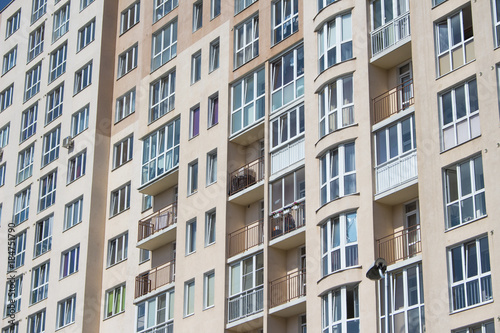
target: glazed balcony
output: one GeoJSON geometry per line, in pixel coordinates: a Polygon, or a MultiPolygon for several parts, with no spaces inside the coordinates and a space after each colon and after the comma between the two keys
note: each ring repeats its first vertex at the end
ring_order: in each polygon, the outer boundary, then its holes
{"type": "Polygon", "coordinates": [[[137,247],[151,251],[163,245],[173,241],[176,237],[177,206],[177,202],[174,202],[166,207],[140,220],[138,224],[138,242],[137,247]]]}
{"type": "Polygon", "coordinates": [[[270,245],[276,248],[286,250],[297,247],[305,242],[305,238],[304,227],[306,222],[305,217],[305,201],[302,201],[287,208],[280,212],[276,213],[269,218],[270,232],[270,245]]]}
{"type": "Polygon", "coordinates": [[[264,157],[261,157],[243,166],[229,174],[229,185],[228,183],[229,191],[230,201],[241,205],[246,205],[263,198],[263,188],[264,170],[264,157]]]}
{"type": "Polygon", "coordinates": [[[246,251],[263,243],[263,229],[264,225],[263,220],[259,220],[255,222],[237,230],[233,232],[228,235],[228,256],[229,258],[246,251]]]}
{"type": "Polygon", "coordinates": [[[411,79],[384,93],[374,98],[372,102],[372,117],[373,125],[383,120],[408,108],[414,104],[413,84],[413,80],[411,79]]]}
{"type": "Polygon", "coordinates": [[[377,200],[383,197],[384,192],[389,192],[393,189],[397,190],[400,186],[405,187],[405,184],[411,185],[418,179],[417,158],[417,152],[415,148],[390,160],[375,167],[376,187],[376,198],[377,200]]]}
{"type": "Polygon", "coordinates": [[[262,311],[263,309],[264,294],[263,285],[257,287],[243,292],[228,298],[228,323],[236,321],[240,319],[245,318],[262,311]]]}
{"type": "Polygon", "coordinates": [[[147,272],[136,277],[135,284],[135,298],[141,297],[175,281],[175,260],[172,260],[147,272]]]}
{"type": "Polygon", "coordinates": [[[390,68],[407,59],[408,59],[411,54],[411,49],[409,41],[411,40],[410,23],[410,12],[408,11],[387,23],[379,27],[371,32],[371,47],[372,55],[371,62],[382,68],[390,68]]]}
{"type": "Polygon", "coordinates": [[[271,153],[271,174],[274,174],[299,161],[305,159],[305,138],[301,138],[300,140],[290,143],[283,147],[278,150],[271,153]]]}
{"type": "Polygon", "coordinates": [[[408,259],[415,256],[420,253],[422,249],[421,244],[421,240],[420,225],[417,225],[394,233],[377,240],[377,250],[379,258],[384,258],[389,266],[394,263],[408,259]]]}
{"type": "Polygon", "coordinates": [[[270,304],[271,311],[274,314],[279,314],[283,316],[290,316],[305,312],[305,302],[300,301],[302,297],[306,296],[306,271],[304,269],[286,275],[270,282],[269,281],[270,304]]]}

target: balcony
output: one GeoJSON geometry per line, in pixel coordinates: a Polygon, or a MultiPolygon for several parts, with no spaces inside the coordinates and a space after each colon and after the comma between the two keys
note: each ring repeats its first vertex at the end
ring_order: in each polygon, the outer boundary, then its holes
{"type": "Polygon", "coordinates": [[[299,140],[289,144],[282,148],[276,151],[271,153],[271,174],[274,174],[299,161],[305,159],[305,137],[299,140]]]}
{"type": "Polygon", "coordinates": [[[371,62],[380,67],[387,69],[407,59],[411,56],[411,47],[409,41],[411,40],[410,23],[410,14],[409,11],[391,21],[371,32],[371,39],[372,57],[371,62]]]}
{"type": "Polygon", "coordinates": [[[244,252],[250,249],[263,243],[263,228],[264,224],[262,219],[255,222],[237,230],[233,232],[228,235],[228,257],[232,257],[236,255],[244,252]]]}
{"type": "Polygon", "coordinates": [[[245,291],[237,295],[228,298],[228,323],[230,323],[240,319],[245,318],[262,311],[263,309],[263,304],[264,296],[263,285],[255,288],[245,291]]]}
{"type": "Polygon", "coordinates": [[[422,252],[421,243],[420,224],[406,229],[404,229],[393,234],[389,235],[377,240],[377,249],[379,258],[384,258],[389,266],[390,265],[400,261],[408,259],[422,252]]]}
{"type": "Polygon", "coordinates": [[[413,80],[411,79],[388,91],[374,98],[372,102],[372,117],[373,125],[399,112],[407,109],[414,104],[413,84],[413,80]]]}
{"type": "Polygon", "coordinates": [[[176,201],[166,207],[140,220],[138,226],[138,240],[137,247],[151,251],[176,239],[177,203],[176,201]]]}
{"type": "Polygon", "coordinates": [[[298,246],[305,243],[305,234],[301,228],[304,227],[306,222],[305,217],[305,201],[295,204],[281,212],[275,214],[269,218],[270,232],[271,238],[270,245],[276,248],[287,250],[298,246]]]}
{"type": "Polygon", "coordinates": [[[242,205],[246,205],[256,201],[259,199],[263,198],[263,186],[257,186],[263,184],[264,174],[264,157],[261,157],[234,171],[229,174],[229,185],[228,183],[229,191],[230,201],[242,205]]]}
{"type": "MultiPolygon", "coordinates": [[[[400,187],[406,187],[411,185],[418,179],[417,162],[417,152],[415,148],[386,162],[375,167],[376,187],[376,194],[375,199],[378,200],[401,189],[400,187]]],[[[413,189],[411,194],[413,195],[415,191],[413,189]]]]}
{"type": "Polygon", "coordinates": [[[135,298],[143,296],[154,291],[163,286],[171,283],[175,281],[175,260],[172,260],[147,272],[136,277],[135,284],[135,298]]]}
{"type": "Polygon", "coordinates": [[[270,293],[270,313],[286,317],[299,314],[305,312],[305,302],[301,301],[300,298],[306,296],[306,271],[305,269],[288,274],[269,283],[270,293]]]}
{"type": "Polygon", "coordinates": [[[173,333],[174,331],[173,324],[173,320],[169,320],[171,321],[166,322],[150,328],[140,332],[143,333],[173,333]]]}

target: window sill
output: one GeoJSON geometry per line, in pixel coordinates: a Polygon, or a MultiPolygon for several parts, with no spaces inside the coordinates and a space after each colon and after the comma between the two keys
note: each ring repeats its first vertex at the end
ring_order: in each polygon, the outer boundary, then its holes
{"type": "Polygon", "coordinates": [[[486,218],[488,217],[488,214],[486,214],[484,215],[471,220],[465,222],[455,226],[450,227],[445,230],[445,233],[449,232],[461,227],[475,222],[486,218]]]}
{"type": "Polygon", "coordinates": [[[76,323],[75,322],[75,321],[72,322],[63,326],[59,327],[56,328],[55,331],[58,331],[63,329],[76,323]]]}
{"type": "MultiPolygon", "coordinates": [[[[466,66],[476,61],[475,57],[474,59],[473,59],[467,63],[464,64],[454,69],[449,71],[450,72],[444,73],[444,74],[440,76],[438,75],[436,78],[436,80],[438,80],[453,73],[466,66]]],[[[462,42],[465,43],[465,42],[466,41],[462,42]]],[[[437,56],[436,57],[437,59],[437,56]]]]}
{"type": "Polygon", "coordinates": [[[79,272],[78,270],[76,271],[71,273],[65,276],[59,278],[59,281],[61,281],[70,277],[78,273],[79,272]]]}
{"type": "Polygon", "coordinates": [[[82,221],[80,221],[67,228],[62,231],[63,233],[73,228],[82,223],[82,221]]]}
{"type": "MultiPolygon", "coordinates": [[[[135,110],[131,112],[121,118],[117,120],[115,120],[114,125],[115,126],[126,119],[130,116],[135,113],[135,110]]],[[[116,111],[115,109],[115,113],[116,115],[116,111]]]]}
{"type": "MultiPolygon", "coordinates": [[[[441,150],[440,154],[443,154],[456,148],[466,144],[471,141],[482,136],[482,134],[479,134],[478,136],[468,139],[468,140],[449,148],[442,150],[441,150]]],[[[442,132],[442,131],[443,130],[439,131],[442,132]]],[[[441,143],[442,145],[442,142],[441,143]]]]}
{"type": "Polygon", "coordinates": [[[76,54],[77,54],[81,51],[83,50],[89,45],[94,42],[95,39],[91,41],[80,49],[77,50],[76,54]]]}
{"type": "Polygon", "coordinates": [[[331,276],[342,272],[351,270],[356,269],[362,269],[362,265],[361,265],[357,264],[359,265],[347,267],[328,274],[323,276],[318,280],[317,279],[317,284],[321,282],[323,280],[331,276]]]}
{"type": "Polygon", "coordinates": [[[117,313],[104,318],[103,317],[103,321],[105,321],[109,319],[111,319],[121,314],[125,313],[125,310],[123,310],[117,313]]]}
{"type": "Polygon", "coordinates": [[[78,180],[84,177],[86,175],[84,174],[83,174],[77,178],[74,179],[68,182],[67,182],[66,186],[68,186],[74,183],[78,180]]]}
{"type": "Polygon", "coordinates": [[[127,211],[131,208],[129,207],[125,209],[119,212],[118,212],[115,214],[109,217],[109,219],[116,218],[114,217],[118,216],[127,211]]]}
{"type": "Polygon", "coordinates": [[[206,188],[207,188],[217,183],[217,180],[214,181],[208,184],[206,184],[206,188]]]}
{"type": "Polygon", "coordinates": [[[218,126],[218,122],[216,123],[211,125],[207,127],[207,131],[208,130],[216,126],[217,124],[218,126]]]}
{"type": "Polygon", "coordinates": [[[113,172],[118,169],[132,161],[133,158],[130,159],[117,166],[114,166],[111,171],[112,172],[113,172]]]}
{"type": "Polygon", "coordinates": [[[127,261],[128,258],[125,258],[121,260],[117,262],[116,262],[113,264],[106,266],[106,270],[118,265],[119,264],[123,262],[127,261]]]}
{"type": "Polygon", "coordinates": [[[48,249],[48,250],[38,255],[34,256],[33,255],[33,260],[35,260],[41,257],[45,254],[52,251],[50,250],[52,249],[48,249]]]}
{"type": "Polygon", "coordinates": [[[123,36],[125,33],[129,31],[134,27],[138,25],[139,22],[140,24],[140,20],[138,21],[131,26],[130,27],[119,34],[119,37],[123,36]]]}
{"type": "Polygon", "coordinates": [[[467,307],[462,308],[458,310],[451,311],[449,315],[454,315],[462,312],[465,311],[482,306],[487,305],[494,302],[494,301],[493,297],[492,299],[484,302],[467,307]]]}

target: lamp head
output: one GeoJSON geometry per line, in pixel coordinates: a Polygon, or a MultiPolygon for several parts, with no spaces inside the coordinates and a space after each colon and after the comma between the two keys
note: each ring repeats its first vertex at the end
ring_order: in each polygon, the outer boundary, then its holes
{"type": "Polygon", "coordinates": [[[369,269],[366,274],[366,277],[370,279],[375,281],[379,280],[383,278],[387,268],[387,264],[384,258],[378,258],[369,269]]]}

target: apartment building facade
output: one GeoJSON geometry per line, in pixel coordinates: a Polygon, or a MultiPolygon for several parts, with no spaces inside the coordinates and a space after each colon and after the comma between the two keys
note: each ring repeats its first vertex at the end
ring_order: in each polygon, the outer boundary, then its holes
{"type": "Polygon", "coordinates": [[[89,1],[15,0],[0,13],[0,33],[7,33],[0,46],[3,62],[0,90],[0,139],[3,155],[0,164],[1,239],[12,245],[13,258],[0,268],[6,278],[1,332],[190,332],[194,331],[227,332],[490,332],[500,331],[499,313],[494,301],[500,264],[495,245],[496,220],[500,215],[494,168],[499,162],[500,114],[498,101],[500,1],[430,0],[275,0],[155,0],[89,1]],[[365,275],[378,257],[387,264],[377,282],[365,275]]]}

